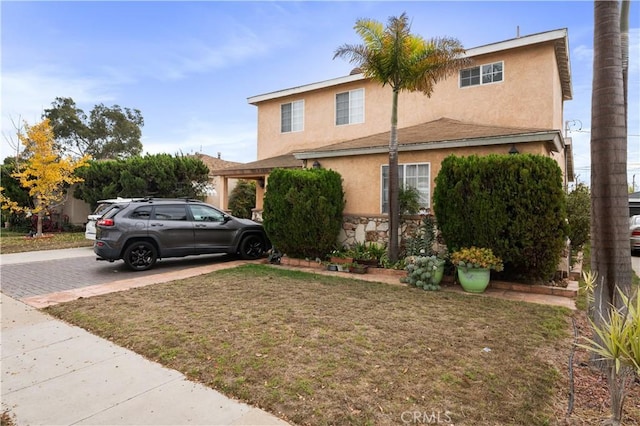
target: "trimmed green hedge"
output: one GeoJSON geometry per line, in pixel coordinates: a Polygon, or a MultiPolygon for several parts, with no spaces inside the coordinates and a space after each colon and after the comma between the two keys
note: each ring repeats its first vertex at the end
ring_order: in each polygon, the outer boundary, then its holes
{"type": "Polygon", "coordinates": [[[449,156],[443,161],[441,170],[436,179],[434,194],[434,209],[438,225],[450,251],[472,246],[487,247],[503,259],[505,266],[504,277],[529,281],[548,281],[554,277],[567,236],[566,213],[566,198],[563,188],[562,173],[556,162],[550,158],[536,155],[517,155],[499,155],[459,157],[449,156]]]}
{"type": "Polygon", "coordinates": [[[270,174],[264,200],[263,219],[264,228],[274,247],[291,257],[310,258],[321,258],[335,248],[337,239],[343,220],[343,211],[345,203],[341,177],[337,172],[324,169],[276,169],[270,174]]]}
{"type": "Polygon", "coordinates": [[[123,160],[92,161],[89,166],[78,170],[76,174],[84,179],[77,188],[73,196],[90,204],[93,210],[98,200],[120,197],[141,197],[146,196],[175,198],[179,197],[204,198],[204,193],[208,184],[208,168],[199,158],[180,155],[172,156],[168,154],[155,154],[142,157],[133,157],[123,160]]]}
{"type": "Polygon", "coordinates": [[[228,205],[232,215],[236,217],[251,219],[252,217],[252,211],[256,204],[256,186],[254,181],[239,180],[237,184],[231,192],[229,196],[229,200],[228,205]]]}

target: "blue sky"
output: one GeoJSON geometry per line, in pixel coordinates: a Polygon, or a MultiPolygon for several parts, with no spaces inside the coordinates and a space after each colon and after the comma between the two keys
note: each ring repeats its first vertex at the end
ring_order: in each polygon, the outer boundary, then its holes
{"type": "MultiPolygon", "coordinates": [[[[316,2],[212,2],[25,2],[1,1],[0,5],[2,46],[1,91],[2,159],[12,153],[7,139],[15,138],[11,120],[23,119],[32,124],[39,121],[43,110],[49,107],[56,97],[70,97],[87,113],[98,103],[140,109],[145,120],[142,142],[145,153],[189,153],[200,152],[232,161],[248,162],[256,159],[256,107],[247,104],[247,97],[347,75],[353,66],[341,59],[332,60],[335,49],[343,43],[360,43],[352,27],[358,18],[372,18],[386,23],[388,18],[406,12],[412,20],[412,31],[425,37],[446,36],[456,37],[468,48],[515,38],[518,26],[521,36],[568,27],[574,99],[565,103],[565,120],[572,120],[570,135],[574,142],[574,161],[579,180],[588,183],[590,171],[589,142],[593,41],[593,3],[589,1],[508,1],[316,2]]],[[[635,177],[636,189],[640,189],[640,31],[640,3],[634,0],[631,6],[630,39],[629,182],[635,177]]]]}

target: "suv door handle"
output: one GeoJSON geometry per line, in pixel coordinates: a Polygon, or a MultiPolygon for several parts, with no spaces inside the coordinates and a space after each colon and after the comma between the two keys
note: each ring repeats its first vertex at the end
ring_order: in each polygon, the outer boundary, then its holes
{"type": "Polygon", "coordinates": [[[152,223],[151,225],[152,227],[156,226],[160,226],[160,227],[164,225],[161,223],[152,223]]]}
{"type": "Polygon", "coordinates": [[[195,227],[198,228],[205,228],[208,226],[205,224],[195,224],[195,227]]]}

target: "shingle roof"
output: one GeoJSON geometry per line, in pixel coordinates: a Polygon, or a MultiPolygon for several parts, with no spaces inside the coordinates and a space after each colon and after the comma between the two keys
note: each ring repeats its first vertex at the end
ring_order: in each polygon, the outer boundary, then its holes
{"type": "Polygon", "coordinates": [[[243,163],[229,161],[219,158],[200,153],[197,153],[192,156],[199,158],[209,169],[210,174],[215,175],[218,170],[225,169],[229,167],[237,166],[243,164],[243,163]]]}
{"type": "Polygon", "coordinates": [[[303,168],[303,161],[295,158],[292,153],[283,155],[264,159],[244,164],[240,164],[236,166],[229,167],[222,170],[218,170],[216,174],[222,176],[232,175],[237,176],[241,176],[262,175],[267,174],[274,168],[303,168]]]}
{"type": "MultiPolygon", "coordinates": [[[[458,141],[474,141],[473,145],[482,145],[482,139],[497,138],[503,138],[511,136],[539,134],[551,136],[557,134],[557,131],[549,131],[549,129],[531,128],[515,128],[496,126],[475,124],[447,118],[441,118],[433,121],[413,126],[398,129],[398,141],[399,149],[404,148],[410,149],[412,145],[420,145],[423,149],[425,145],[433,144],[434,148],[447,142],[458,141]]],[[[302,151],[295,153],[297,158],[313,158],[314,153],[320,153],[325,154],[342,152],[346,155],[354,155],[355,152],[362,153],[366,150],[378,151],[378,148],[385,148],[389,146],[390,132],[386,132],[316,148],[302,151]],[[354,151],[350,154],[345,151],[354,151]]]]}

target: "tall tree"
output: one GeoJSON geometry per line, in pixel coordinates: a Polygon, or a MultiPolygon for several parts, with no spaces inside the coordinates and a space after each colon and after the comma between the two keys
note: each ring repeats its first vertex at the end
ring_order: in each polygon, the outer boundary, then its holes
{"type": "Polygon", "coordinates": [[[616,1],[596,1],[594,9],[594,50],[591,127],[591,194],[592,198],[591,213],[591,268],[599,277],[594,293],[594,308],[596,325],[607,320],[610,306],[621,307],[621,301],[617,287],[626,295],[630,295],[632,278],[628,228],[627,147],[627,135],[620,24],[620,3],[616,1]]]}
{"type": "Polygon", "coordinates": [[[88,117],[82,109],[78,108],[72,98],[64,98],[58,97],[52,104],[52,108],[44,110],[43,118],[49,119],[53,128],[56,140],[62,150],[77,157],[81,157],[86,154],[90,155],[95,159],[122,159],[138,155],[142,152],[141,131],[144,121],[140,111],[136,109],[122,108],[117,105],[110,107],[100,104],[95,106],[88,117]]]}
{"type": "Polygon", "coordinates": [[[359,67],[365,77],[375,80],[384,86],[389,85],[392,90],[391,128],[389,146],[389,184],[388,188],[389,210],[389,258],[393,261],[398,261],[399,245],[398,231],[400,219],[399,202],[398,149],[397,124],[398,96],[400,91],[420,91],[430,97],[436,84],[442,79],[466,66],[470,62],[464,56],[465,51],[462,45],[457,39],[445,37],[426,40],[420,36],[411,34],[408,16],[404,13],[398,17],[390,17],[386,26],[372,19],[357,19],[354,29],[364,42],[360,45],[344,44],[335,51],[334,58],[342,57],[359,67]]]}
{"type": "Polygon", "coordinates": [[[35,202],[35,206],[30,212],[38,215],[37,228],[37,236],[42,236],[42,223],[44,215],[53,207],[63,200],[66,193],[66,186],[83,180],[73,174],[76,169],[87,164],[90,157],[86,156],[75,160],[69,157],[61,157],[55,146],[53,130],[48,119],[44,119],[41,123],[31,126],[25,124],[26,131],[24,135],[19,136],[28,153],[28,158],[22,168],[11,175],[18,179],[23,187],[28,189],[35,202]]]}

